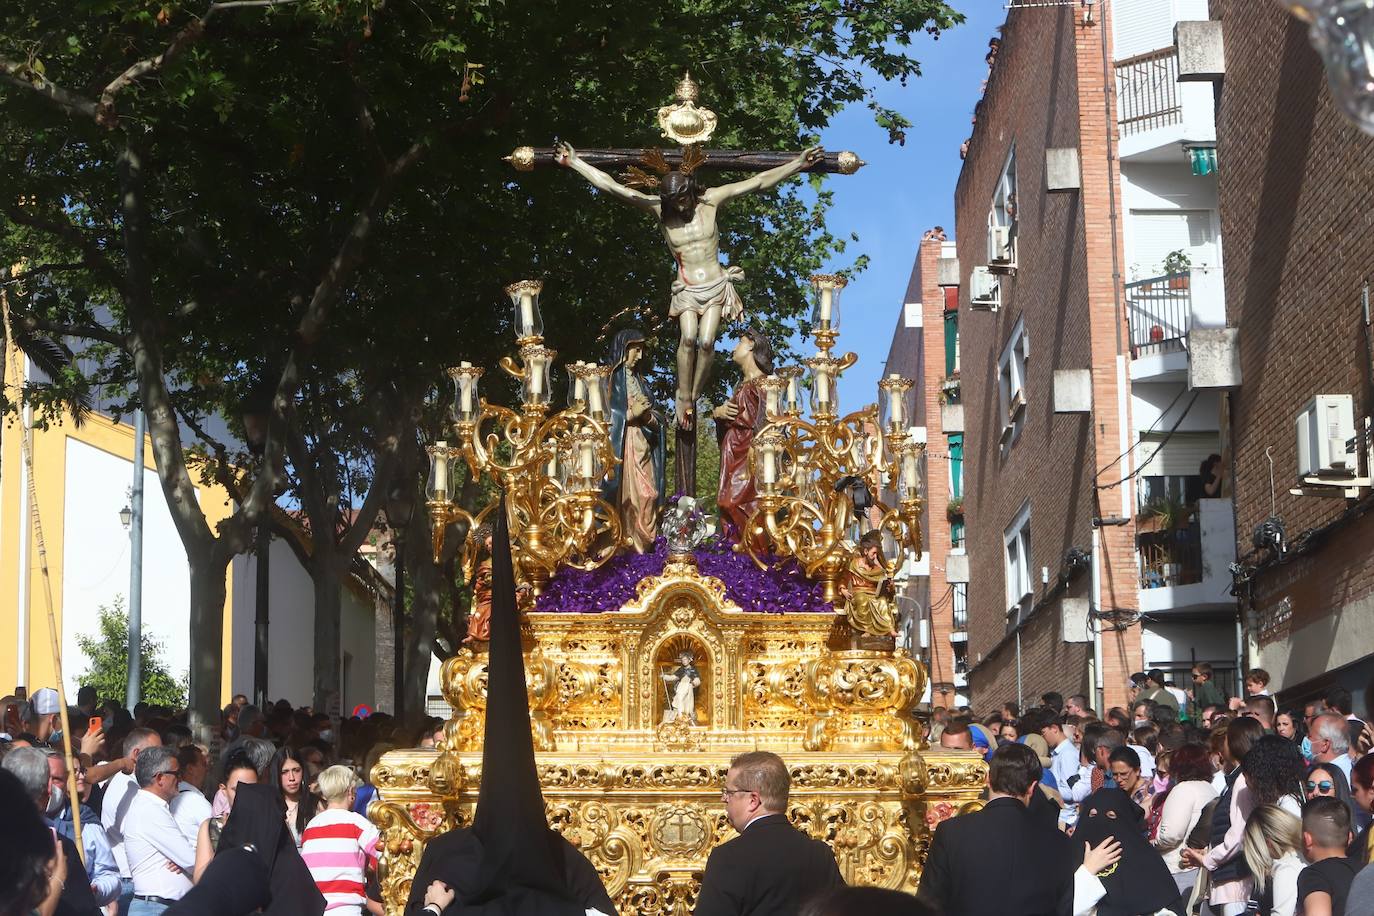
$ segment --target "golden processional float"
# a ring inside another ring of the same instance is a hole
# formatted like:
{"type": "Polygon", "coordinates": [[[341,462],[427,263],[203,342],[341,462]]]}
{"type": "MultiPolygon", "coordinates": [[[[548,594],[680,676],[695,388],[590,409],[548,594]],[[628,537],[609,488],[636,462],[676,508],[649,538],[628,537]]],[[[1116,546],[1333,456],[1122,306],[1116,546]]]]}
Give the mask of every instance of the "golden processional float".
{"type": "MultiPolygon", "coordinates": [[[[846,882],[915,891],[934,824],[977,802],[987,771],[976,755],[928,748],[910,712],[926,688],[926,671],[888,635],[850,621],[865,574],[855,532],[876,529],[898,556],[921,550],[923,444],[909,428],[906,398],[912,382],[894,375],[880,382],[880,403],[841,417],[837,383],[856,355],[835,355],[843,277],[817,276],[811,325],[818,352],[800,367],[783,367],[763,379],[764,415],[748,455],[758,500],[740,544],[725,543],[689,497],[662,510],[660,543],[649,554],[635,554],[600,486],[619,461],[612,446],[607,380],[615,367],[570,365],[568,407],[555,411],[551,387],[554,352],[544,345],[537,281],[508,286],[520,359],[503,358],[500,368],[521,384],[518,411],[490,403],[478,393],[483,369],[464,362],[448,372],[454,387],[452,434],[430,447],[429,509],[436,555],[457,520],[466,524],[465,564],[476,554],[471,533],[494,507],[470,517],[450,499],[455,462],[498,481],[506,494],[517,579],[522,588],[522,629],[531,723],[549,822],[590,858],[622,914],[691,914],[709,851],[733,835],[720,796],[731,757],[749,750],[771,750],[785,759],[793,782],[788,814],[795,826],[831,844],[846,882]],[[873,494],[896,490],[898,504],[856,512],[851,492],[857,483],[873,494]],[[809,385],[809,418],[803,418],[803,378],[809,385]]],[[[441,685],[452,710],[437,748],[390,751],[370,774],[378,794],[368,813],[382,831],[381,883],[388,914],[401,914],[426,840],[471,822],[481,781],[486,687],[486,649],[479,643],[444,662],[441,685]]],[[[877,576],[891,577],[899,564],[883,555],[877,576]]],[[[891,602],[871,587],[863,599],[891,602]]]]}

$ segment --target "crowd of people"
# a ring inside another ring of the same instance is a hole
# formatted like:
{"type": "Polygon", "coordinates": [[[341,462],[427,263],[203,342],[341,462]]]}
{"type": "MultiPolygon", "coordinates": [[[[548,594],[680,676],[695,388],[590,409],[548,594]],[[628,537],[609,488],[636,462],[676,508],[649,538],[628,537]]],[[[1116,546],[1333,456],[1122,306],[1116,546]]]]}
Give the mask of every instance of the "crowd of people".
{"type": "MultiPolygon", "coordinates": [[[[1048,693],[1025,711],[1012,704],[978,719],[969,708],[932,710],[927,737],[938,748],[985,757],[989,765],[987,803],[977,812],[943,821],[934,833],[916,897],[845,887],[829,847],[793,829],[787,820],[788,767],[776,755],[757,751],[735,758],[721,792],[727,818],[740,835],[711,852],[695,912],[700,915],[881,913],[1160,916],[1166,914],[1374,916],[1374,754],[1374,728],[1354,715],[1351,694],[1340,687],[1301,708],[1276,708],[1265,671],[1250,671],[1244,697],[1227,697],[1206,664],[1197,665],[1190,690],[1180,690],[1156,670],[1135,676],[1131,703],[1097,714],[1085,696],[1048,693]]],[[[331,718],[282,703],[262,710],[240,696],[224,710],[213,748],[195,742],[183,715],[143,704],[130,711],[83,688],[65,717],[72,734],[64,739],[57,692],[45,688],[23,703],[0,701],[0,803],[9,829],[0,832],[0,916],[111,916],[383,913],[376,879],[379,833],[364,815],[375,791],[364,781],[383,752],[398,746],[433,746],[443,733],[438,718],[406,731],[385,714],[343,720],[336,735],[331,718]],[[77,759],[75,798],[68,793],[67,743],[77,759]]],[[[454,903],[471,850],[472,837],[457,831],[443,843],[430,842],[414,883],[407,914],[441,914],[454,903]]],[[[615,910],[584,857],[554,844],[589,914],[615,910]]]]}
{"type": "Polygon", "coordinates": [[[1265,670],[1247,672],[1244,697],[1228,697],[1206,663],[1192,669],[1192,688],[1180,690],[1158,669],[1132,676],[1130,704],[1097,714],[1083,695],[1044,694],[1038,707],[1021,710],[1013,702],[979,719],[967,708],[933,710],[928,729],[932,745],[984,755],[989,762],[989,801],[981,812],[945,822],[935,832],[919,895],[939,912],[950,914],[1162,914],[1374,916],[1374,831],[1374,727],[1354,715],[1351,692],[1334,686],[1323,699],[1294,708],[1276,708],[1265,670]],[[987,864],[994,862],[1004,880],[988,882],[987,864]]]}
{"type": "MultiPolygon", "coordinates": [[[[1,914],[78,914],[82,916],[155,916],[162,913],[214,913],[206,902],[213,893],[220,908],[240,898],[217,890],[227,884],[240,895],[261,884],[263,912],[295,915],[328,912],[335,914],[383,913],[375,873],[379,832],[363,815],[375,792],[365,779],[382,754],[396,747],[433,746],[442,734],[443,720],[428,717],[419,727],[404,729],[386,713],[342,720],[336,736],[330,717],[281,702],[262,710],[240,695],[223,710],[214,746],[195,742],[183,712],[144,704],[127,711],[116,700],[99,701],[92,689],[83,687],[67,712],[77,797],[72,799],[58,693],[48,687],[27,699],[0,699],[0,808],[28,827],[7,837],[16,845],[0,853],[1,914]],[[227,880],[246,868],[261,880],[227,880]],[[23,846],[24,836],[40,840],[35,848],[23,846]],[[252,845],[254,859],[238,855],[252,845]],[[195,888],[206,888],[197,905],[195,888]]],[[[222,912],[255,912],[257,906],[222,912]]]]}

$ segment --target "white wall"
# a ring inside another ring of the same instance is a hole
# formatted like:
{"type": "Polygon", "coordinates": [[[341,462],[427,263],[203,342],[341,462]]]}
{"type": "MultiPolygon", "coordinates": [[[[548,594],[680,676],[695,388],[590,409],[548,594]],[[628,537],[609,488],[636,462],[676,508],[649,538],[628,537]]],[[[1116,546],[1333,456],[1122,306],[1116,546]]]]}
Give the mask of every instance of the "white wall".
{"type": "MultiPolygon", "coordinates": [[[[314,654],[314,584],[286,542],[273,538],[270,559],[268,696],[271,700],[287,698],[295,707],[312,703],[314,654]]],[[[342,590],[341,650],[350,655],[342,700],[346,712],[359,703],[374,703],[375,654],[374,613],[372,604],[363,600],[347,585],[342,590]]],[[[233,587],[233,692],[252,696],[254,669],[257,557],[248,555],[236,557],[232,564],[233,587]]]]}
{"type": "MultiPolygon", "coordinates": [[[[126,608],[130,581],[130,538],[120,522],[119,511],[126,506],[133,475],[133,461],[70,438],[66,440],[65,498],[63,532],[61,618],[64,676],[69,697],[75,695],[80,676],[90,662],[75,642],[77,634],[97,634],[98,609],[123,596],[126,608]]],[[[163,643],[163,657],[171,674],[180,679],[189,666],[189,571],[183,546],[173,524],[155,471],[149,466],[144,473],[144,535],[142,619],[143,632],[163,643]]],[[[33,588],[42,587],[36,575],[33,588]]]]}
{"type": "MultiPolygon", "coordinates": [[[[1183,392],[1182,397],[1175,398],[1186,385],[1182,382],[1148,382],[1136,381],[1131,384],[1132,403],[1131,414],[1134,425],[1138,431],[1151,430],[1165,434],[1187,409],[1187,413],[1178,427],[1178,432],[1208,432],[1220,430],[1221,392],[1214,390],[1199,390],[1193,393],[1183,392]],[[1190,410],[1188,406],[1195,393],[1197,397],[1190,410]]],[[[1139,455],[1137,462],[1147,456],[1139,455]]]]}
{"type": "Polygon", "coordinates": [[[1143,624],[1141,638],[1144,668],[1160,665],[1173,661],[1206,661],[1233,660],[1236,656],[1236,631],[1234,620],[1217,619],[1194,622],[1148,621],[1143,624]]]}

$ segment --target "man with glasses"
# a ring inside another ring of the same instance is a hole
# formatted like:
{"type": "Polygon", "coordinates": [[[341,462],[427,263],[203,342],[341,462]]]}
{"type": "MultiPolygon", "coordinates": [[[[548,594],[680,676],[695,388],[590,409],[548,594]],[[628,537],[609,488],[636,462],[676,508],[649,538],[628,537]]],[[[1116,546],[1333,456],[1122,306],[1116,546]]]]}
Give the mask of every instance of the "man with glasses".
{"type": "Polygon", "coordinates": [[[132,802],[125,822],[123,839],[135,889],[128,916],[158,916],[193,887],[190,879],[195,863],[195,850],[177,825],[169,806],[179,791],[180,768],[174,749],[159,746],[143,749],[135,763],[135,776],[139,790],[132,802]]]}
{"type": "Polygon", "coordinates": [[[713,850],[708,859],[694,916],[794,916],[807,899],[827,889],[844,884],[831,849],[825,842],[811,839],[789,823],[786,813],[791,783],[786,766],[776,754],[759,751],[739,755],[732,760],[722,792],[728,820],[740,835],[713,850]]]}
{"type": "MultiPolygon", "coordinates": [[[[97,905],[102,906],[117,901],[122,891],[122,881],[105,833],[94,813],[77,799],[75,804],[80,805],[82,827],[81,836],[86,876],[97,905]]],[[[68,765],[65,757],[56,749],[48,749],[46,753],[49,772],[49,798],[45,808],[48,823],[61,835],[72,841],[76,839],[72,811],[73,801],[68,794],[68,765]]],[[[69,863],[68,878],[74,874],[69,863]]]]}

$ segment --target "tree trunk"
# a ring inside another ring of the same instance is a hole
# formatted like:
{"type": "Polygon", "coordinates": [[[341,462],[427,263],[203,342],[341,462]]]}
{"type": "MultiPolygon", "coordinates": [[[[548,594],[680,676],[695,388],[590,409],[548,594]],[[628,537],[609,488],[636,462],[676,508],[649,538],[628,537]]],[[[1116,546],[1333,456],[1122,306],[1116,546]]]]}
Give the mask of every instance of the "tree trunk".
{"type": "Polygon", "coordinates": [[[330,548],[318,547],[314,557],[311,570],[314,586],[314,676],[313,703],[315,711],[333,714],[331,702],[341,705],[340,661],[341,649],[341,595],[344,567],[330,548]]]}
{"type": "Polygon", "coordinates": [[[190,633],[189,698],[189,725],[196,740],[212,745],[219,725],[222,671],[222,660],[227,567],[233,553],[211,546],[193,547],[188,543],[186,547],[189,568],[190,590],[189,629],[190,633]]]}
{"type": "Polygon", "coordinates": [[[445,587],[441,571],[433,562],[430,533],[427,514],[416,511],[407,533],[405,561],[411,591],[408,604],[408,627],[405,636],[404,706],[411,721],[418,720],[426,706],[427,697],[426,688],[438,615],[443,603],[445,587]]]}

